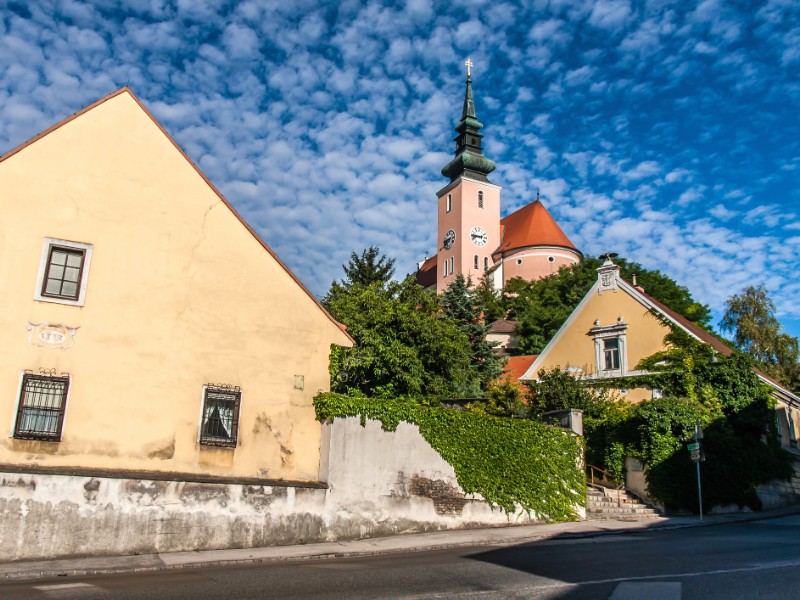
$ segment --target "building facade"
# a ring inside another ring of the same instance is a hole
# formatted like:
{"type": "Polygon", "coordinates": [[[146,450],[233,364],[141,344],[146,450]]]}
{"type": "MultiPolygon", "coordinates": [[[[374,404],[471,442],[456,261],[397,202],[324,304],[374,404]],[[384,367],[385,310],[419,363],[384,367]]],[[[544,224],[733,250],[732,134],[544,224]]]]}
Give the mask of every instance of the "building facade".
{"type": "Polygon", "coordinates": [[[315,420],[312,397],[329,386],[328,361],[331,344],[351,346],[352,340],[185,155],[128,88],[122,88],[0,158],[0,307],[0,419],[8,433],[0,439],[0,468],[116,474],[134,473],[182,479],[198,476],[319,482],[321,425],[315,420]]]}

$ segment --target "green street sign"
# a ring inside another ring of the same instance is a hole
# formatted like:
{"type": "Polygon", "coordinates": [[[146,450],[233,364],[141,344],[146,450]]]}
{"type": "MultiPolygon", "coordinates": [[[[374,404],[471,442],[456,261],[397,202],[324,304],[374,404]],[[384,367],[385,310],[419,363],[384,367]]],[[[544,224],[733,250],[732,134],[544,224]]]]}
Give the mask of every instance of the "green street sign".
{"type": "Polygon", "coordinates": [[[700,446],[701,445],[697,442],[693,442],[695,443],[689,443],[687,446],[688,450],[693,451],[699,450],[700,446]]]}

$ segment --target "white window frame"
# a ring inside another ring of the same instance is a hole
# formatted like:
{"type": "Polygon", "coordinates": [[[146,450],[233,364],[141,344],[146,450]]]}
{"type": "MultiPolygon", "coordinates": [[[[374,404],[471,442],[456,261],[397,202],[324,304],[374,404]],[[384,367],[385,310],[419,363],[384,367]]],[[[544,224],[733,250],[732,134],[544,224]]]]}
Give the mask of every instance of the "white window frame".
{"type": "Polygon", "coordinates": [[[84,306],[93,249],[92,244],[71,241],[55,238],[46,237],[44,239],[34,295],[34,300],[44,302],[75,306],[84,306]],[[43,295],[44,281],[52,246],[56,246],[83,252],[84,254],[80,280],[78,298],[74,300],[43,295]]]}
{"type": "Polygon", "coordinates": [[[627,363],[627,324],[620,321],[614,325],[604,326],[597,326],[591,329],[589,333],[594,339],[596,372],[601,375],[608,376],[621,376],[628,372],[627,363]],[[619,369],[605,369],[605,352],[604,341],[614,338],[618,339],[619,365],[619,369]]]}
{"type": "Polygon", "coordinates": [[[236,426],[235,431],[235,444],[210,444],[202,442],[203,434],[203,424],[205,410],[206,396],[208,388],[217,389],[223,389],[231,386],[204,384],[202,387],[200,399],[200,407],[196,442],[202,447],[207,448],[237,448],[240,444],[240,439],[239,435],[241,427],[241,419],[243,399],[244,395],[240,387],[231,387],[232,392],[234,389],[239,395],[238,411],[235,417],[236,426]]]}
{"type": "Polygon", "coordinates": [[[449,260],[450,260],[450,273],[453,274],[454,272],[454,258],[452,255],[449,260]]]}

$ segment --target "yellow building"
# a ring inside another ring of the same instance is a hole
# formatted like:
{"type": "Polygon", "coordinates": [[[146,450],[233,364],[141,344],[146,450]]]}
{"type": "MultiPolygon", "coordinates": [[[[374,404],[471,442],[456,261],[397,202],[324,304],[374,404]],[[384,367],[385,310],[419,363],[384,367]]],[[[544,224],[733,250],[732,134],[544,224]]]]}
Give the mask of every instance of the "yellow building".
{"type": "Polygon", "coordinates": [[[331,345],[350,346],[353,341],[190,160],[129,89],[124,87],[58,124],[0,158],[0,418],[9,432],[0,439],[0,470],[7,472],[81,473],[98,476],[151,476],[162,480],[320,481],[320,425],[315,419],[312,396],[329,387],[328,361],[331,345]]]}
{"type": "MultiPolygon", "coordinates": [[[[726,356],[731,354],[732,350],[711,334],[646,294],[644,290],[621,279],[619,267],[607,258],[598,270],[598,279],[556,334],[520,379],[533,381],[541,369],[559,368],[585,380],[634,377],[643,373],[634,369],[641,360],[665,349],[664,338],[670,327],[681,329],[697,340],[710,345],[718,352],[726,356]]],[[[777,401],[782,444],[788,449],[795,450],[800,419],[800,398],[757,370],[758,377],[769,386],[777,401]]],[[[639,402],[653,397],[659,390],[632,388],[620,391],[630,402],[639,402]]]]}

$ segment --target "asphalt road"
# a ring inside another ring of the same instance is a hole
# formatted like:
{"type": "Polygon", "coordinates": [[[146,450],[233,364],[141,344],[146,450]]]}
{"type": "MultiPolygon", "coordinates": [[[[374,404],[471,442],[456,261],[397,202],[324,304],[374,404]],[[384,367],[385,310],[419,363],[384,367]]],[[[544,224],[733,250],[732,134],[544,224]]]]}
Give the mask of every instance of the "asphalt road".
{"type": "Polygon", "coordinates": [[[642,530],[632,534],[581,539],[557,539],[525,545],[395,554],[361,558],[314,560],[243,567],[223,567],[151,573],[62,578],[0,584],[0,597],[15,599],[55,598],[64,599],[99,598],[130,599],[307,599],[338,600],[349,599],[447,599],[484,600],[528,598],[543,599],[679,600],[800,599],[800,515],[763,521],[673,530],[642,530]]]}

